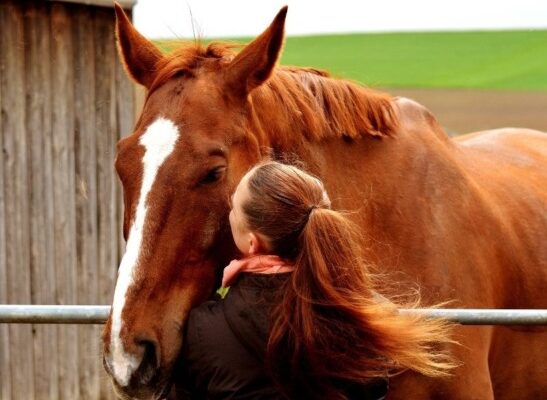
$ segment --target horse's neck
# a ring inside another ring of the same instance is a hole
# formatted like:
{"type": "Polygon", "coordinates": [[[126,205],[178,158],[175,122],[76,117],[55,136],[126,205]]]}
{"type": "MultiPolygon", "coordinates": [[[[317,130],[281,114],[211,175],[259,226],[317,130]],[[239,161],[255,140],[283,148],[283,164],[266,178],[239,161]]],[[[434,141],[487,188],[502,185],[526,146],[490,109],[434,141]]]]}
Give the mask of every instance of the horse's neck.
{"type": "Polygon", "coordinates": [[[405,100],[396,100],[396,109],[400,127],[392,136],[379,138],[368,136],[349,142],[335,137],[314,143],[301,141],[282,149],[281,153],[296,154],[305,166],[324,180],[336,208],[350,211],[358,223],[365,227],[370,236],[389,245],[404,235],[416,236],[415,232],[426,232],[433,219],[440,217],[431,212],[433,208],[443,206],[448,198],[457,204],[462,195],[468,196],[467,178],[458,161],[456,149],[429,111],[417,103],[405,100]]]}

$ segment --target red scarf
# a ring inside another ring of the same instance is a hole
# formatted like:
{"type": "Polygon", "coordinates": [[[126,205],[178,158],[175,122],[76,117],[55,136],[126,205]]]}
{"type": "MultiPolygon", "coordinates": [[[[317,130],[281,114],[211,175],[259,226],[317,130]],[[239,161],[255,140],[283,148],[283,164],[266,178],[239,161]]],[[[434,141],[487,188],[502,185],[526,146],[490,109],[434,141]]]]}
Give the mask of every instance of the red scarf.
{"type": "Polygon", "coordinates": [[[222,287],[226,287],[230,286],[240,273],[245,272],[264,274],[271,274],[289,272],[294,271],[294,266],[289,264],[284,260],[278,256],[274,255],[252,255],[239,260],[232,260],[228,266],[224,268],[222,283],[222,287]]]}

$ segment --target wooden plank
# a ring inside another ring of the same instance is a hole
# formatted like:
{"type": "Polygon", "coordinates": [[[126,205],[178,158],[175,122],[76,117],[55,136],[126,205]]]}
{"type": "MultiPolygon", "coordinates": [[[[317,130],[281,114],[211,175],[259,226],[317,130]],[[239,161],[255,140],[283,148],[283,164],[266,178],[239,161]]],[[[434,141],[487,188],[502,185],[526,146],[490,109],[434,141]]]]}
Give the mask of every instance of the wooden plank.
{"type": "Polygon", "coordinates": [[[142,111],[144,104],[144,103],[146,96],[146,89],[142,86],[135,83],[134,86],[135,111],[139,111],[135,113],[135,121],[136,123],[136,119],[140,116],[140,111],[142,111]]]}
{"type": "MultiPolygon", "coordinates": [[[[32,304],[55,304],[55,280],[52,243],[50,238],[54,237],[53,226],[49,221],[53,208],[53,198],[50,184],[51,176],[51,162],[47,162],[50,157],[51,118],[50,49],[50,25],[49,6],[42,2],[27,4],[25,13],[26,59],[25,67],[27,100],[26,115],[26,127],[29,139],[28,143],[31,156],[29,160],[30,178],[30,249],[32,278],[31,283],[32,304]]],[[[57,330],[55,326],[37,324],[33,326],[34,340],[33,346],[34,362],[35,398],[59,398],[58,375],[57,330]]]]}
{"type": "MultiPolygon", "coordinates": [[[[117,120],[117,131],[118,135],[117,140],[132,133],[135,125],[137,104],[136,99],[135,84],[129,79],[121,62],[116,54],[115,68],[116,74],[116,98],[117,120]]],[[[118,197],[117,219],[118,223],[117,228],[118,232],[119,254],[123,255],[125,251],[125,241],[123,237],[123,197],[121,194],[121,183],[117,179],[120,194],[118,197]]]]}
{"type": "MultiPolygon", "coordinates": [[[[40,299],[38,301],[44,304],[55,304],[57,300],[57,281],[62,278],[57,276],[57,271],[55,267],[55,225],[54,170],[53,141],[53,101],[55,93],[52,81],[52,77],[54,66],[51,58],[52,52],[51,47],[52,43],[51,5],[46,5],[44,12],[44,18],[39,18],[37,27],[43,35],[39,44],[39,51],[42,62],[40,70],[40,81],[42,81],[43,103],[42,126],[43,154],[42,167],[42,178],[44,183],[43,202],[43,215],[44,223],[42,229],[47,239],[47,244],[45,250],[45,267],[38,270],[35,278],[34,285],[40,299]]],[[[43,328],[43,343],[35,342],[35,348],[39,346],[46,346],[49,350],[43,355],[50,358],[49,371],[49,394],[38,392],[36,398],[61,398],[59,383],[59,342],[57,326],[48,326],[43,328]]]]}
{"type": "MultiPolygon", "coordinates": [[[[55,95],[51,77],[54,66],[51,59],[52,36],[51,31],[51,5],[47,5],[47,18],[40,19],[39,26],[44,35],[40,42],[40,53],[43,60],[49,60],[43,63],[40,72],[43,83],[44,100],[43,123],[43,165],[42,165],[44,184],[43,210],[45,223],[42,228],[49,239],[46,248],[45,260],[46,268],[40,269],[39,278],[42,282],[41,298],[45,299],[43,303],[52,304],[57,303],[57,272],[55,266],[55,244],[54,240],[55,236],[54,172],[53,141],[53,99],[55,95]]],[[[60,355],[58,351],[59,345],[58,332],[59,328],[55,326],[49,326],[44,337],[45,345],[49,347],[49,357],[51,357],[50,370],[50,398],[60,398],[59,379],[59,359],[60,355]]],[[[39,398],[48,397],[41,393],[39,398]]]]}
{"type": "Polygon", "coordinates": [[[117,104],[117,93],[118,89],[117,80],[117,71],[119,67],[113,17],[111,11],[106,9],[97,9],[98,14],[104,14],[98,17],[99,20],[109,21],[107,35],[105,39],[106,47],[106,54],[108,54],[109,80],[109,88],[110,94],[109,107],[110,121],[108,133],[108,148],[107,152],[108,158],[105,167],[109,180],[110,191],[109,208],[108,210],[110,222],[109,233],[109,245],[110,258],[107,269],[110,277],[106,283],[110,289],[110,297],[112,298],[117,278],[117,272],[119,264],[121,260],[119,241],[122,236],[119,229],[121,217],[119,213],[119,206],[121,199],[121,189],[116,172],[114,167],[116,155],[116,146],[120,136],[120,131],[119,118],[117,104]]]}
{"type": "MultiPolygon", "coordinates": [[[[3,115],[8,106],[8,101],[3,92],[3,88],[6,84],[5,79],[5,64],[7,60],[6,56],[8,43],[3,39],[4,35],[0,35],[0,303],[7,303],[8,299],[8,290],[7,281],[8,277],[6,253],[6,205],[4,191],[4,175],[6,174],[4,164],[4,130],[3,115]]],[[[9,327],[5,324],[0,324],[0,399],[11,399],[11,377],[10,348],[9,327]]],[[[4,20],[7,18],[6,13],[8,12],[6,3],[0,3],[0,25],[4,27],[4,20]]]]}
{"type": "Polygon", "coordinates": [[[115,67],[115,55],[114,38],[111,19],[99,9],[96,16],[96,53],[101,55],[96,64],[96,111],[97,121],[97,167],[99,202],[99,248],[100,300],[110,304],[112,299],[116,276],[118,261],[116,222],[116,197],[117,183],[113,166],[115,154],[115,143],[117,135],[115,117],[116,110],[114,73],[115,67]]]}
{"type": "MultiPolygon", "coordinates": [[[[97,253],[98,246],[97,229],[97,199],[96,154],[95,140],[97,135],[95,117],[95,47],[93,15],[89,8],[79,7],[74,13],[74,48],[75,76],[74,87],[76,112],[75,117],[76,182],[77,254],[78,292],[78,304],[99,304],[98,293],[97,253]]],[[[94,326],[78,326],[80,358],[79,383],[79,394],[81,399],[100,399],[100,369],[102,369],[100,343],[100,327],[94,326]]]]}
{"type": "MultiPolygon", "coordinates": [[[[7,299],[9,303],[27,303],[31,302],[30,287],[30,260],[27,249],[29,238],[29,203],[28,199],[27,142],[25,127],[25,78],[24,25],[23,8],[21,4],[8,2],[5,6],[1,21],[3,48],[2,93],[5,100],[2,121],[4,161],[4,193],[5,209],[4,222],[6,226],[5,237],[6,246],[5,255],[7,270],[7,299]]],[[[11,397],[18,399],[34,399],[33,359],[32,336],[32,326],[9,326],[11,377],[11,397]]]]}
{"type": "MultiPolygon", "coordinates": [[[[96,127],[98,211],[98,230],[99,246],[98,257],[99,287],[99,304],[111,304],[119,260],[117,226],[119,215],[117,215],[117,183],[113,166],[115,154],[116,129],[115,70],[117,63],[111,10],[95,9],[95,54],[101,56],[96,58],[96,89],[95,93],[96,97],[95,109],[96,115],[96,127]]],[[[101,369],[104,383],[101,387],[101,397],[108,398],[113,398],[113,392],[109,380],[101,369]]]]}
{"type": "MultiPolygon", "coordinates": [[[[135,94],[133,82],[129,80],[123,67],[116,54],[115,60],[116,84],[116,99],[117,119],[116,140],[132,133],[136,119],[135,114],[135,94]]],[[[121,188],[121,184],[118,179],[113,168],[113,175],[116,180],[118,192],[117,199],[117,208],[116,212],[117,216],[117,231],[118,253],[121,258],[125,251],[125,241],[123,237],[123,200],[121,188]]]]}
{"type": "MultiPolygon", "coordinates": [[[[74,89],[73,84],[74,76],[72,30],[72,21],[66,5],[55,2],[51,7],[52,56],[52,85],[54,89],[53,100],[53,128],[52,132],[53,162],[54,218],[54,234],[55,250],[54,263],[57,274],[57,290],[56,295],[58,304],[73,304],[77,301],[76,290],[76,252],[72,242],[76,236],[75,225],[75,176],[74,153],[74,89]]],[[[79,370],[78,365],[78,331],[76,326],[60,326],[58,330],[59,376],[60,397],[66,399],[74,399],[78,397],[79,370]]]]}

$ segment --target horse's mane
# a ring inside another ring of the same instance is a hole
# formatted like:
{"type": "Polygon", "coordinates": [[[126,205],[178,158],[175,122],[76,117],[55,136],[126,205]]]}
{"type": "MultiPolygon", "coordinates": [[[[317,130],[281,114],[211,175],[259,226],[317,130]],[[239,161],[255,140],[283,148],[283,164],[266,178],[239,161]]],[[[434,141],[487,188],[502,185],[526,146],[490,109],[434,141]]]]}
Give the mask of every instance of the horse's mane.
{"type": "MultiPolygon", "coordinates": [[[[347,80],[332,78],[327,72],[312,68],[280,66],[276,68],[267,82],[253,91],[250,98],[253,108],[253,122],[256,127],[275,136],[271,138],[281,143],[289,143],[296,139],[299,133],[309,140],[314,141],[335,137],[352,140],[368,135],[381,136],[394,134],[397,124],[393,101],[390,95],[360,85],[347,80]]],[[[164,58],[157,67],[156,76],[149,93],[177,74],[183,73],[192,76],[195,70],[207,59],[216,59],[222,64],[228,65],[234,56],[235,44],[214,42],[205,47],[198,43],[181,47],[164,58]]]]}
{"type": "MultiPolygon", "coordinates": [[[[277,127],[278,136],[284,134],[294,137],[295,133],[300,132],[309,140],[314,141],[335,137],[352,140],[368,135],[379,136],[394,134],[397,123],[392,99],[389,95],[366,88],[350,81],[331,78],[327,72],[309,68],[291,67],[278,67],[266,83],[252,92],[251,99],[258,119],[266,125],[277,127]]],[[[289,138],[277,137],[286,142],[289,138]]]]}

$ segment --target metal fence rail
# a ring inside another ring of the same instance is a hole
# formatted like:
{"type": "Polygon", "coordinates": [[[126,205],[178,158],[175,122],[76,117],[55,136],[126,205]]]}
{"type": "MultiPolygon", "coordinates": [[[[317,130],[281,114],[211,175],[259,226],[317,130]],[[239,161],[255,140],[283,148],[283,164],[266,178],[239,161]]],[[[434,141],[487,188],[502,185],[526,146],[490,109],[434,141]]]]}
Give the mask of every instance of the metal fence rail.
{"type": "Polygon", "coordinates": [[[105,322],[110,312],[110,306],[104,305],[0,305],[0,323],[23,323],[46,324],[101,324],[105,322]]]}
{"type": "MultiPolygon", "coordinates": [[[[0,323],[23,323],[46,324],[101,324],[105,322],[110,311],[110,306],[103,305],[99,306],[95,305],[80,306],[72,305],[59,306],[55,305],[0,305],[0,323]]],[[[400,313],[419,314],[432,318],[443,318],[464,325],[547,325],[547,309],[425,309],[401,309],[400,313]]]]}

